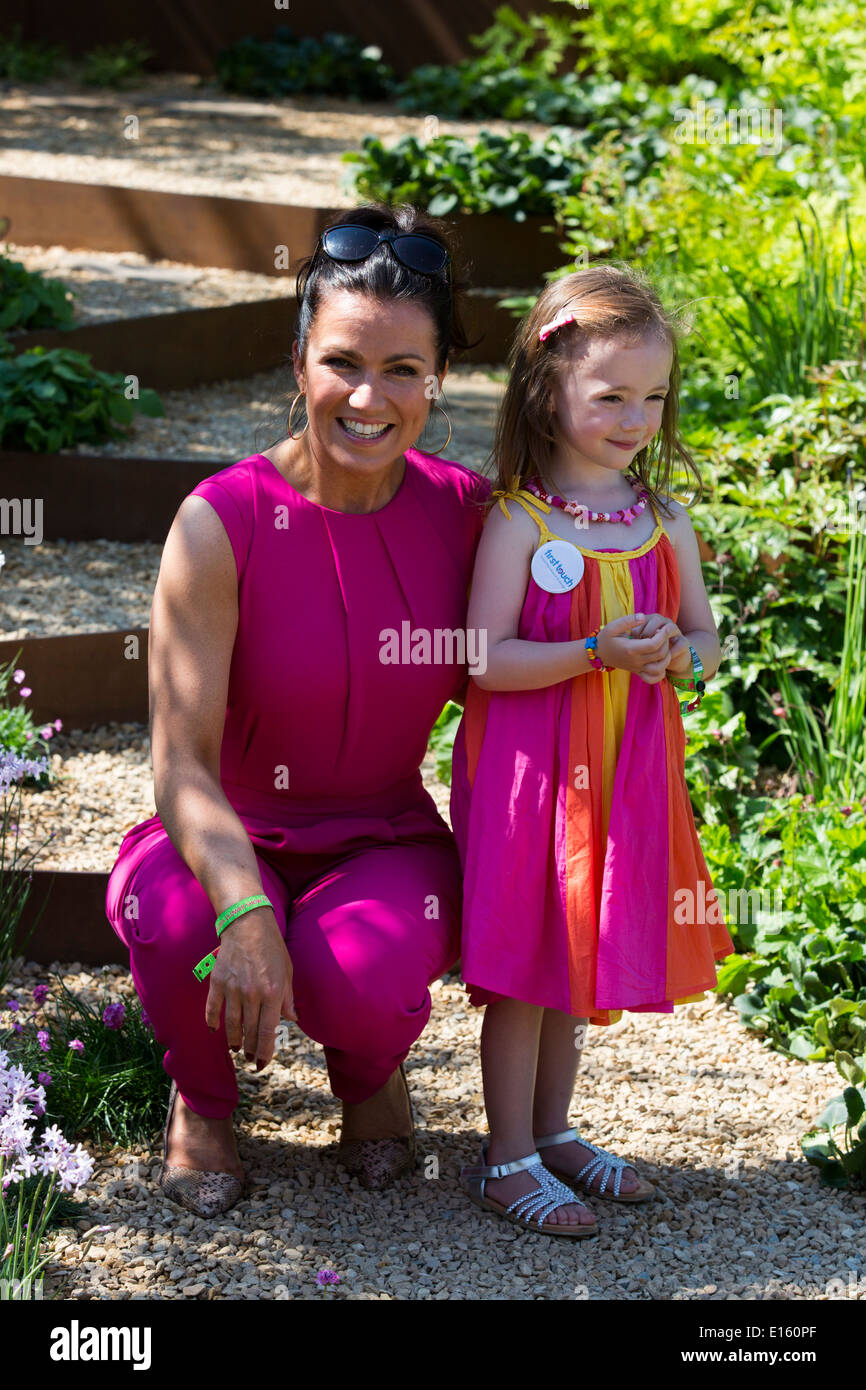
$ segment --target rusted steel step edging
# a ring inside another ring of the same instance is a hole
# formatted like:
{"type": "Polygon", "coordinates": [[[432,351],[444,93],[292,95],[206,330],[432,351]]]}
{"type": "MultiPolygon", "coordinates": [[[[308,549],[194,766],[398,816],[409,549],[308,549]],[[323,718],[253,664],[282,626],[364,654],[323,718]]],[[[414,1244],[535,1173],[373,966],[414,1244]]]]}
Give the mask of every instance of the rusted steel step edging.
{"type": "MultiPolygon", "coordinates": [[[[298,261],[312,252],[324,227],[344,209],[309,207],[236,198],[0,174],[0,216],[9,219],[8,239],[21,245],[55,245],[95,251],[138,252],[153,260],[166,259],[194,265],[251,271],[272,276],[289,274],[298,261]]],[[[530,287],[542,284],[545,272],[556,269],[564,261],[550,216],[529,216],[521,223],[494,213],[465,213],[447,219],[455,231],[474,285],[493,287],[530,287]]]]}
{"type": "Polygon", "coordinates": [[[16,934],[16,950],[28,960],[41,964],[79,962],[84,965],[129,964],[128,950],[114,932],[106,916],[105,899],[109,877],[108,872],[45,870],[34,869],[16,934]],[[35,928],[28,941],[24,939],[28,930],[35,921],[35,928]]]}
{"type": "MultiPolygon", "coordinates": [[[[292,334],[297,305],[294,294],[281,298],[115,319],[62,330],[37,330],[10,335],[14,350],[20,353],[38,345],[49,349],[65,348],[89,354],[95,368],[137,378],[133,389],[179,390],[220,381],[236,380],[284,366],[290,380],[292,334]]],[[[489,291],[473,291],[467,295],[467,320],[469,337],[481,340],[461,357],[460,361],[503,363],[517,321],[489,291]]]]}
{"type": "Polygon", "coordinates": [[[63,539],[68,541],[99,540],[164,543],[176,511],[185,497],[201,481],[231,464],[233,460],[120,457],[65,453],[50,455],[0,450],[0,549],[4,533],[22,536],[32,544],[63,539]]]}
{"type": "Polygon", "coordinates": [[[33,693],[27,707],[38,725],[60,718],[66,735],[75,728],[83,730],[115,722],[148,723],[148,628],[131,627],[123,630],[67,634],[0,641],[0,665],[5,665],[14,659],[17,666],[25,670],[27,682],[33,693]]]}
{"type": "Polygon", "coordinates": [[[291,333],[296,311],[294,295],[205,308],[185,309],[84,324],[65,330],[34,330],[9,336],[14,350],[20,353],[38,345],[49,349],[64,348],[89,354],[96,369],[136,377],[135,389],[177,390],[220,381],[239,379],[286,364],[290,368],[291,333]]]}

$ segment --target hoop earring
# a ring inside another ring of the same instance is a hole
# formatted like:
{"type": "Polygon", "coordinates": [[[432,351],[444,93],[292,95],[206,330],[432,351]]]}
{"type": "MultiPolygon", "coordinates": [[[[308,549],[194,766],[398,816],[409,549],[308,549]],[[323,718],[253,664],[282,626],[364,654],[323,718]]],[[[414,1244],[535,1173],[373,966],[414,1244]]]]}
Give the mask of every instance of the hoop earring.
{"type": "Polygon", "coordinates": [[[436,450],[424,450],[423,452],[432,455],[439,455],[448,445],[452,435],[452,428],[450,419],[446,411],[438,403],[438,401],[433,401],[434,408],[438,409],[445,417],[448,428],[448,434],[444,443],[436,450]]]}
{"type": "Polygon", "coordinates": [[[302,430],[296,435],[292,433],[292,421],[295,408],[299,400],[305,397],[306,393],[302,392],[296,395],[292,402],[287,423],[287,432],[289,437],[293,439],[301,437],[308,427],[309,423],[308,418],[302,430]]]}

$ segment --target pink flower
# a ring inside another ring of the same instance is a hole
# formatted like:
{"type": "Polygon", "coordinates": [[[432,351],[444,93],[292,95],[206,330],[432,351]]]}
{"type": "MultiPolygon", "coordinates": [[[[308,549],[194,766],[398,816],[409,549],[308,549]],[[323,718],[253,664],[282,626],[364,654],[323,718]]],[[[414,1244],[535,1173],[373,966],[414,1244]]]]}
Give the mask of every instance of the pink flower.
{"type": "Polygon", "coordinates": [[[37,1040],[42,1051],[46,1051],[50,1050],[50,1033],[46,1030],[39,1030],[37,1033],[37,1040]]]}
{"type": "Polygon", "coordinates": [[[102,1021],[107,1028],[114,1030],[119,1030],[123,1025],[126,1009],[122,1001],[108,1005],[104,1010],[102,1016],[102,1021]]]}
{"type": "Polygon", "coordinates": [[[54,731],[53,726],[49,724],[43,727],[41,731],[41,737],[47,740],[53,736],[54,731]]]}
{"type": "Polygon", "coordinates": [[[785,719],[788,717],[786,709],[782,706],[773,706],[772,712],[775,717],[785,719]]]}
{"type": "Polygon", "coordinates": [[[24,678],[25,672],[23,669],[19,668],[14,671],[13,676],[13,680],[19,685],[24,678]]]}
{"type": "Polygon", "coordinates": [[[41,984],[34,987],[32,994],[33,1000],[35,1004],[40,1005],[43,1003],[49,992],[48,985],[41,984]]]}
{"type": "Polygon", "coordinates": [[[69,1041],[68,1048],[80,1054],[84,1051],[84,1045],[79,1039],[73,1039],[69,1041]]]}
{"type": "Polygon", "coordinates": [[[62,722],[59,718],[54,720],[54,726],[55,730],[60,731],[62,728],[62,722]]]}
{"type": "Polygon", "coordinates": [[[32,689],[29,687],[23,687],[23,685],[19,691],[19,695],[24,699],[32,693],[32,689]]]}

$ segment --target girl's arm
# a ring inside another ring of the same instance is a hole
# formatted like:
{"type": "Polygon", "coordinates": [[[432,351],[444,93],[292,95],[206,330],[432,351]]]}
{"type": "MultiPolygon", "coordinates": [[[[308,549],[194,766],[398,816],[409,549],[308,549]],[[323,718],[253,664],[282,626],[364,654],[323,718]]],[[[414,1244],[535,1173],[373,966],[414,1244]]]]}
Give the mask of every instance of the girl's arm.
{"type": "MultiPolygon", "coordinates": [[[[486,668],[471,678],[484,690],[526,690],[542,688],[594,671],[584,645],[588,632],[573,642],[530,641],[517,638],[519,621],[527,589],[531,557],[538,545],[538,527],[519,505],[513,505],[510,521],[497,506],[489,515],[478,547],[467,616],[467,627],[486,633],[486,668]]],[[[664,630],[643,641],[626,640],[627,629],[641,622],[643,615],[629,615],[607,625],[599,636],[598,652],[605,664],[636,670],[667,647],[668,635],[664,630]]]]}
{"type": "Polygon", "coordinates": [[[705,679],[711,679],[718,671],[722,658],[721,645],[704,583],[697,540],[692,522],[685,508],[673,501],[669,504],[675,515],[667,529],[675,549],[680,578],[680,603],[677,622],[682,638],[671,643],[671,657],[667,668],[675,674],[691,676],[692,664],[688,648],[690,643],[695,648],[703,664],[705,679]]]}

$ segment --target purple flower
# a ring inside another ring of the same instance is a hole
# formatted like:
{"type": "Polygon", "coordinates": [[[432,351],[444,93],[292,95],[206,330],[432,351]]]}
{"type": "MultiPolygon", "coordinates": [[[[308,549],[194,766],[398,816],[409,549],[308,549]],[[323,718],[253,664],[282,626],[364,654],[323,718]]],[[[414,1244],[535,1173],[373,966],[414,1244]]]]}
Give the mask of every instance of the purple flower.
{"type": "Polygon", "coordinates": [[[54,730],[52,725],[48,724],[42,728],[41,733],[42,738],[47,740],[53,737],[54,730]]]}
{"type": "Polygon", "coordinates": [[[17,1012],[20,1007],[18,1003],[15,999],[11,999],[7,1001],[6,1008],[11,1012],[17,1012]]]}
{"type": "Polygon", "coordinates": [[[45,1107],[37,1103],[33,1107],[33,1113],[36,1118],[40,1118],[44,1116],[46,1112],[45,1107]]]}
{"type": "Polygon", "coordinates": [[[40,1005],[43,1003],[49,992],[48,985],[41,984],[34,987],[32,994],[33,1000],[35,1004],[40,1005]]]}
{"type": "Polygon", "coordinates": [[[326,1269],[322,1269],[317,1273],[315,1281],[318,1287],[322,1288],[328,1285],[334,1285],[340,1282],[339,1277],[334,1270],[326,1269]]]}
{"type": "Polygon", "coordinates": [[[59,732],[62,728],[62,722],[59,718],[54,720],[54,728],[59,732]]]}
{"type": "Polygon", "coordinates": [[[46,1087],[52,1085],[52,1078],[50,1074],[46,1072],[39,1072],[37,1079],[40,1085],[46,1087]]]}
{"type": "Polygon", "coordinates": [[[123,1025],[126,1011],[125,1006],[122,1002],[118,1002],[108,1005],[104,1010],[102,1016],[102,1021],[107,1028],[114,1030],[119,1030],[123,1025]]]}
{"type": "Polygon", "coordinates": [[[37,1040],[42,1051],[46,1051],[50,1050],[50,1033],[45,1029],[37,1031],[37,1040]]]}
{"type": "Polygon", "coordinates": [[[32,692],[32,688],[22,686],[19,691],[19,695],[23,698],[28,697],[32,692]]]}
{"type": "Polygon", "coordinates": [[[17,1022],[12,1025],[12,1029],[14,1033],[19,1034],[23,1031],[23,1025],[17,1022]]]}
{"type": "Polygon", "coordinates": [[[141,1015],[141,1020],[144,1027],[152,1029],[152,1024],[150,1018],[142,1008],[141,1015]]]}
{"type": "Polygon", "coordinates": [[[14,671],[13,675],[13,679],[17,685],[24,679],[25,673],[23,669],[19,668],[14,671]]]}
{"type": "Polygon", "coordinates": [[[68,1044],[68,1048],[80,1054],[84,1051],[84,1045],[79,1039],[71,1039],[68,1044]]]}

